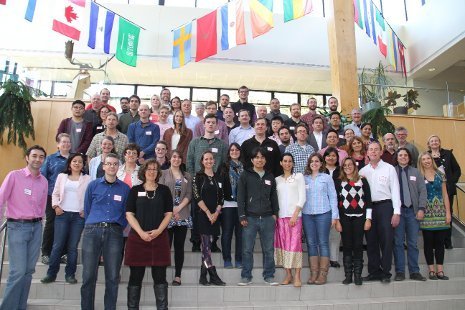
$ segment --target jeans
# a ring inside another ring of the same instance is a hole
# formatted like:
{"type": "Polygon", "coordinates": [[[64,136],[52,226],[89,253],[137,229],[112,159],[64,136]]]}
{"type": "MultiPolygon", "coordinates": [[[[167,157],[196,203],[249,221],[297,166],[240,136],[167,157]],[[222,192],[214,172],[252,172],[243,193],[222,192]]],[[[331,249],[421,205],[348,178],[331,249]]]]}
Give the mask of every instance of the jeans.
{"type": "Polygon", "coordinates": [[[239,220],[238,212],[238,208],[234,207],[227,207],[222,209],[221,220],[222,231],[221,242],[222,252],[223,256],[223,260],[231,262],[231,247],[233,232],[235,236],[235,263],[242,263],[242,227],[239,220]]]}
{"type": "Polygon", "coordinates": [[[311,256],[330,257],[329,246],[329,236],[331,225],[332,218],[331,215],[331,211],[321,214],[315,214],[309,215],[304,213],[302,217],[303,223],[303,227],[307,242],[308,255],[311,256]]]}
{"type": "Polygon", "coordinates": [[[47,273],[48,276],[55,277],[60,269],[60,264],[61,254],[65,246],[67,246],[67,263],[65,269],[65,276],[75,276],[78,254],[77,249],[81,236],[82,231],[84,227],[84,218],[80,217],[79,212],[64,212],[62,215],[56,216],[55,220],[54,235],[54,241],[49,263],[49,267],[47,273]]]}
{"type": "Polygon", "coordinates": [[[116,308],[118,294],[119,278],[122,259],[121,254],[123,243],[123,227],[116,225],[108,227],[100,227],[90,224],[84,227],[82,247],[83,275],[83,283],[81,289],[81,309],[86,310],[90,310],[94,309],[95,292],[98,270],[99,258],[103,253],[105,277],[105,285],[104,306],[105,310],[112,310],[116,308]]]}
{"type": "Polygon", "coordinates": [[[30,289],[32,279],[32,275],[35,271],[35,267],[40,253],[42,230],[42,222],[30,223],[7,222],[7,234],[9,254],[9,273],[2,303],[0,309],[2,310],[27,309],[27,301],[30,289]]]}
{"type": "Polygon", "coordinates": [[[274,246],[275,222],[274,218],[271,216],[255,217],[247,217],[248,225],[243,227],[242,236],[242,263],[243,265],[241,273],[241,277],[251,280],[252,279],[253,259],[253,252],[257,233],[259,234],[263,257],[263,278],[266,279],[273,278],[275,273],[274,250],[274,246]]]}
{"type": "Polygon", "coordinates": [[[405,238],[407,241],[407,249],[408,269],[410,274],[419,272],[419,267],[418,263],[419,251],[417,246],[417,242],[419,230],[419,223],[416,218],[414,209],[412,207],[408,208],[401,208],[401,213],[399,225],[394,229],[394,247],[393,249],[396,273],[405,273],[405,265],[404,242],[405,238]]]}

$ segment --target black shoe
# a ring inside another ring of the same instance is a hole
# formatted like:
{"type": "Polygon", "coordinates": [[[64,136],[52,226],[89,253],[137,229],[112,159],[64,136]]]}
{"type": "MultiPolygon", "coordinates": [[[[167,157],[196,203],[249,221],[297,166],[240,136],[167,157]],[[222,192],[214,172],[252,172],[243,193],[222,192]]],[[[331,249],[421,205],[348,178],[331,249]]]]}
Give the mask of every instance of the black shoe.
{"type": "Polygon", "coordinates": [[[449,280],[449,277],[443,274],[445,273],[442,271],[440,271],[436,273],[436,275],[437,279],[442,280],[449,280]]]}
{"type": "Polygon", "coordinates": [[[166,284],[158,284],[154,285],[154,290],[156,302],[156,309],[159,310],[168,310],[168,284],[164,283],[166,284]]]}
{"type": "Polygon", "coordinates": [[[70,276],[65,276],[65,282],[69,284],[76,284],[78,282],[74,275],[70,276]]]}
{"type": "Polygon", "coordinates": [[[200,243],[193,243],[192,248],[192,252],[199,252],[201,251],[200,247],[200,243]]]}
{"type": "Polygon", "coordinates": [[[354,269],[354,281],[355,285],[362,285],[363,281],[361,276],[363,268],[363,260],[361,259],[353,259],[354,269]]]}
{"type": "Polygon", "coordinates": [[[391,281],[390,277],[382,277],[381,279],[381,283],[385,284],[389,284],[391,281]]]}
{"type": "Polygon", "coordinates": [[[410,278],[411,280],[422,281],[426,281],[426,277],[422,276],[420,273],[412,273],[410,274],[410,278]]]}
{"type": "Polygon", "coordinates": [[[42,281],[40,282],[44,284],[48,284],[54,282],[55,282],[56,278],[56,276],[54,277],[47,275],[39,281],[42,281]]]}
{"type": "Polygon", "coordinates": [[[354,263],[352,257],[353,256],[344,256],[343,259],[343,264],[344,268],[345,278],[342,283],[346,285],[350,284],[353,280],[352,281],[354,270],[354,263]]]}
{"type": "Polygon", "coordinates": [[[362,278],[364,282],[365,281],[378,281],[382,279],[382,277],[378,275],[370,274],[367,276],[362,278]]]}
{"type": "Polygon", "coordinates": [[[206,267],[202,264],[201,269],[199,281],[199,284],[206,286],[209,286],[210,284],[207,279],[207,275],[208,271],[206,267]]]}
{"type": "Polygon", "coordinates": [[[127,304],[128,310],[134,310],[139,309],[140,298],[141,294],[141,286],[132,286],[132,285],[127,287],[128,294],[127,299],[127,304]]]}
{"type": "Polygon", "coordinates": [[[435,272],[436,271],[430,271],[429,274],[429,279],[432,280],[438,280],[438,278],[435,272]]]}
{"type": "MultiPolygon", "coordinates": [[[[394,280],[397,281],[404,281],[405,279],[405,273],[401,272],[397,273],[396,274],[394,280]]],[[[412,275],[410,275],[410,278],[412,278],[412,275]]]]}
{"type": "Polygon", "coordinates": [[[217,242],[213,242],[211,246],[211,252],[214,253],[221,253],[221,250],[216,243],[217,242]]]}
{"type": "Polygon", "coordinates": [[[49,259],[51,258],[47,255],[42,255],[41,260],[42,263],[46,265],[50,264],[49,263],[49,259]]]}
{"type": "Polygon", "coordinates": [[[452,250],[454,247],[453,248],[452,244],[447,244],[445,247],[445,249],[450,250],[452,250]]]}
{"type": "Polygon", "coordinates": [[[211,266],[213,267],[208,268],[208,272],[210,277],[210,284],[220,286],[224,286],[227,284],[221,280],[216,271],[216,270],[215,266],[211,266]]]}
{"type": "Polygon", "coordinates": [[[336,268],[340,268],[341,267],[339,263],[336,261],[330,261],[330,267],[336,268]]]}

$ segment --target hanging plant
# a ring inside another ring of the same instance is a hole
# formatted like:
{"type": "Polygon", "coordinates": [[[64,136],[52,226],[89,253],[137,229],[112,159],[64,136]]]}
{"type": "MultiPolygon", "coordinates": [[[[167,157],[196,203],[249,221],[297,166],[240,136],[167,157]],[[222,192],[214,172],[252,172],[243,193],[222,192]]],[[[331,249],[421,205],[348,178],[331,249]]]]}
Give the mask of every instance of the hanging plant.
{"type": "Polygon", "coordinates": [[[29,137],[35,138],[34,126],[34,122],[31,110],[31,101],[35,101],[34,97],[31,94],[31,89],[22,82],[9,80],[2,84],[0,90],[1,95],[0,96],[0,144],[3,145],[4,135],[5,131],[8,133],[7,138],[7,145],[12,143],[26,150],[27,146],[25,139],[29,137]]]}

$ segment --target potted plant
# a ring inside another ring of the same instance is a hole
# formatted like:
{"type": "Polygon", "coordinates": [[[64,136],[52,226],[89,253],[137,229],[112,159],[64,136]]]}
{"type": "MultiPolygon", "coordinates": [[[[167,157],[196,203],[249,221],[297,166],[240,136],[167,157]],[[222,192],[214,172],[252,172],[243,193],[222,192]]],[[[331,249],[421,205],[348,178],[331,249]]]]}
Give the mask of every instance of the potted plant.
{"type": "Polygon", "coordinates": [[[395,127],[385,116],[391,114],[391,110],[384,106],[383,107],[375,108],[364,112],[362,116],[362,122],[367,122],[371,123],[372,127],[372,132],[374,139],[378,139],[382,137],[388,133],[394,133],[395,127]]]}
{"type": "Polygon", "coordinates": [[[17,145],[25,150],[26,150],[27,146],[25,139],[29,137],[35,138],[34,122],[31,110],[31,101],[35,101],[35,100],[31,93],[31,88],[19,81],[8,80],[8,81],[2,84],[0,88],[0,116],[0,144],[3,144],[4,137],[4,133],[7,132],[7,143],[17,145]]]}
{"type": "Polygon", "coordinates": [[[411,89],[405,94],[403,95],[398,94],[397,91],[389,91],[387,96],[384,98],[386,107],[393,107],[393,114],[408,114],[408,110],[411,109],[416,110],[420,107],[418,99],[419,94],[417,90],[411,89]],[[397,106],[397,99],[401,98],[402,96],[405,104],[401,106],[397,106]]]}
{"type": "Polygon", "coordinates": [[[386,75],[386,67],[380,61],[378,65],[375,69],[368,69],[364,68],[359,76],[359,92],[363,110],[367,111],[373,108],[377,108],[381,107],[382,100],[386,97],[386,93],[390,90],[388,85],[392,84],[392,80],[386,75]]]}
{"type": "Polygon", "coordinates": [[[419,94],[417,90],[411,89],[403,96],[405,98],[402,100],[406,102],[406,106],[408,109],[412,108],[410,109],[416,110],[421,107],[418,100],[419,94]]]}

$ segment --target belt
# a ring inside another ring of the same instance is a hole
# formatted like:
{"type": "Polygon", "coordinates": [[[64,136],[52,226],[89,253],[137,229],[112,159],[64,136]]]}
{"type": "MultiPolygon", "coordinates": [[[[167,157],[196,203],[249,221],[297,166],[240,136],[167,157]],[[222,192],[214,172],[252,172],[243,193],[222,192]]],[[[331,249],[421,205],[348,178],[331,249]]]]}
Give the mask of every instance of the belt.
{"type": "Polygon", "coordinates": [[[389,203],[393,201],[390,199],[385,199],[387,200],[373,201],[372,200],[372,204],[375,205],[385,203],[389,203]]]}
{"type": "Polygon", "coordinates": [[[406,208],[407,209],[411,207],[412,206],[401,205],[402,208],[406,208]]]}
{"type": "Polygon", "coordinates": [[[26,223],[32,223],[41,222],[42,220],[42,218],[25,219],[17,219],[9,218],[8,217],[7,222],[11,222],[26,223]]]}
{"type": "Polygon", "coordinates": [[[109,227],[122,226],[117,223],[101,222],[100,223],[96,223],[85,225],[87,226],[104,227],[104,228],[109,227]]]}

